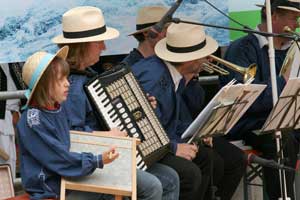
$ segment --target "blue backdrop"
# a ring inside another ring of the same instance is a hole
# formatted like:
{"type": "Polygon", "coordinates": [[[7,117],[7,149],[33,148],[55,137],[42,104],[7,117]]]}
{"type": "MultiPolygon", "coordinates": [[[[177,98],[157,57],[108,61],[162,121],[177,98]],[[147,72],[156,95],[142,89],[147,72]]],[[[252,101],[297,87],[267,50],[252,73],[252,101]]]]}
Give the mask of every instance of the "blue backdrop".
{"type": "MultiPolygon", "coordinates": [[[[121,36],[117,39],[106,42],[108,50],[103,53],[106,55],[128,53],[136,44],[135,40],[127,35],[135,30],[135,18],[138,7],[148,5],[161,5],[170,6],[176,1],[174,0],[141,0],[46,0],[11,0],[7,1],[0,1],[0,11],[1,15],[0,20],[0,63],[16,62],[26,60],[28,56],[37,51],[44,50],[51,52],[56,52],[56,45],[51,43],[51,38],[61,33],[61,22],[62,14],[71,8],[84,5],[89,6],[95,6],[101,8],[104,14],[107,25],[116,28],[120,31],[121,36]]],[[[178,10],[175,14],[175,17],[192,20],[205,23],[228,26],[228,19],[219,13],[204,1],[200,0],[183,0],[183,2],[178,10]]],[[[229,41],[229,32],[221,29],[207,28],[207,33],[219,41],[219,45],[227,45],[229,41]]],[[[217,8],[228,14],[228,0],[210,0],[208,1],[217,6],[217,8]]]]}

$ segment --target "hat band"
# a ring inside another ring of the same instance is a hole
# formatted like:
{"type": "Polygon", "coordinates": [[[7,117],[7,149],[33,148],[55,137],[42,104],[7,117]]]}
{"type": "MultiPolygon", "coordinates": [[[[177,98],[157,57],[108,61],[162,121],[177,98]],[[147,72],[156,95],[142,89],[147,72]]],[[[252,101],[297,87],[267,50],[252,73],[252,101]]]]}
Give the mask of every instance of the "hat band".
{"type": "Polygon", "coordinates": [[[63,31],[63,35],[65,38],[72,39],[82,38],[94,36],[102,34],[106,32],[106,27],[105,25],[102,27],[90,30],[85,31],[73,32],[67,32],[63,31]]]}
{"type": "Polygon", "coordinates": [[[203,48],[206,44],[206,40],[204,40],[204,41],[196,45],[191,46],[187,47],[176,47],[166,44],[168,50],[175,53],[187,53],[199,50],[203,48]]]}
{"type": "Polygon", "coordinates": [[[147,28],[156,24],[157,23],[146,23],[144,24],[137,24],[136,26],[136,30],[141,30],[145,28],[147,28]]]}
{"type": "Polygon", "coordinates": [[[280,6],[291,7],[295,8],[300,10],[300,3],[288,1],[289,0],[284,1],[280,0],[276,0],[271,6],[273,7],[271,8],[276,8],[280,6]]]}

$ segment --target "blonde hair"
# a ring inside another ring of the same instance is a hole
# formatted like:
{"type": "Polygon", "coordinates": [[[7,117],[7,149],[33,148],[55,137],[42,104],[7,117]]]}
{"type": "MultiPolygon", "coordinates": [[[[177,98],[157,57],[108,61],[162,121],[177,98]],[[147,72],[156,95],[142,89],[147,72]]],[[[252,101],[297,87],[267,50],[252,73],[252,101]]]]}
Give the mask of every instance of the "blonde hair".
{"type": "Polygon", "coordinates": [[[88,52],[88,43],[86,42],[82,43],[76,43],[64,44],[60,44],[58,45],[59,47],[60,48],[66,45],[70,46],[69,47],[69,50],[67,59],[66,59],[70,66],[70,68],[74,69],[78,69],[81,65],[81,64],[84,60],[88,52]]]}
{"type": "Polygon", "coordinates": [[[49,105],[50,105],[50,98],[49,100],[50,92],[51,88],[55,82],[57,82],[60,77],[68,76],[70,70],[69,67],[68,63],[63,59],[59,57],[55,57],[49,65],[45,71],[37,84],[36,88],[34,91],[30,104],[34,102],[34,104],[38,107],[45,107],[49,105]]]}

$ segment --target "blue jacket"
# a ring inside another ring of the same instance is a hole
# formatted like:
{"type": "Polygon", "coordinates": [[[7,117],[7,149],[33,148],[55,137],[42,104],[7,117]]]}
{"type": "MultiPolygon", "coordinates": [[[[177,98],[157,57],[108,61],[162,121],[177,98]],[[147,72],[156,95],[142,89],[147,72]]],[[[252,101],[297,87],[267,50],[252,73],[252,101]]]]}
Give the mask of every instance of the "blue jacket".
{"type": "MultiPolygon", "coordinates": [[[[245,114],[234,127],[230,132],[229,135],[232,139],[239,139],[243,138],[243,134],[250,132],[253,130],[260,129],[264,123],[271,110],[273,106],[271,82],[269,64],[268,48],[267,46],[260,48],[258,40],[254,35],[250,34],[233,42],[228,48],[225,55],[225,59],[242,67],[248,67],[250,64],[255,63],[257,64],[257,71],[255,77],[254,83],[259,84],[266,84],[267,87],[245,114]]],[[[286,55],[287,50],[276,50],[275,55],[276,73],[279,74],[281,67],[286,55]]],[[[227,83],[234,78],[241,82],[243,81],[241,74],[231,70],[229,70],[230,74],[229,76],[224,76],[220,78],[220,83],[222,87],[227,83]]],[[[278,94],[280,94],[286,83],[283,77],[279,76],[276,76],[278,90],[278,94]]]]}
{"type": "Polygon", "coordinates": [[[84,90],[84,84],[88,82],[91,78],[84,74],[73,74],[71,73],[70,77],[69,75],[69,80],[70,84],[68,97],[66,101],[61,105],[66,108],[68,115],[67,115],[71,124],[71,130],[75,130],[91,132],[94,130],[100,130],[100,127],[92,107],[84,90]]]}
{"type": "MultiPolygon", "coordinates": [[[[197,80],[192,79],[185,88],[182,94],[182,96],[193,118],[195,118],[200,112],[204,103],[205,94],[204,90],[200,84],[197,80]]],[[[129,66],[133,66],[136,63],[146,58],[136,49],[134,48],[129,54],[129,55],[124,58],[123,62],[127,63],[129,66]]]]}
{"type": "Polygon", "coordinates": [[[134,74],[146,92],[153,96],[155,96],[157,101],[157,107],[156,112],[171,141],[172,152],[176,153],[177,143],[183,142],[181,139],[181,135],[188,126],[191,121],[187,120],[182,121],[181,119],[187,119],[181,115],[190,113],[187,111],[181,96],[175,92],[175,86],[173,82],[172,78],[166,65],[156,56],[153,56],[148,58],[144,59],[137,63],[132,66],[132,70],[134,74]]]}
{"type": "Polygon", "coordinates": [[[89,175],[98,167],[103,167],[102,159],[101,155],[96,156],[90,153],[77,153],[69,151],[70,147],[69,125],[64,108],[60,107],[58,110],[49,110],[30,108],[24,111],[18,124],[17,127],[19,139],[21,171],[22,183],[25,190],[31,195],[31,199],[38,200],[46,198],[58,198],[60,191],[60,182],[61,176],[68,177],[77,177],[89,175]]]}

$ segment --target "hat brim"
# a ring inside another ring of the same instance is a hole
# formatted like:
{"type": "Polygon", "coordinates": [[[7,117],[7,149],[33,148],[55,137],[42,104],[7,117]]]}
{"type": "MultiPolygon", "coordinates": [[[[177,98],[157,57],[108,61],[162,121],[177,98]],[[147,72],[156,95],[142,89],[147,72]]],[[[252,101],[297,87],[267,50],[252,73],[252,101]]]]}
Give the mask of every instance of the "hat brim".
{"type": "Polygon", "coordinates": [[[218,44],[214,39],[209,36],[206,36],[206,45],[202,48],[196,51],[191,52],[187,53],[175,53],[168,50],[166,46],[166,38],[163,39],[158,42],[155,47],[155,52],[157,56],[164,60],[172,62],[185,62],[203,58],[213,53],[217,50],[218,46],[218,44]]]}
{"type": "Polygon", "coordinates": [[[142,33],[149,30],[151,27],[152,26],[148,27],[147,27],[139,30],[132,33],[128,34],[128,36],[136,35],[137,34],[142,33]]]}
{"type": "Polygon", "coordinates": [[[94,42],[108,40],[116,38],[119,36],[119,31],[116,29],[109,27],[107,27],[106,30],[106,32],[95,36],[90,37],[76,38],[73,39],[67,38],[64,37],[63,34],[57,36],[52,39],[52,42],[58,44],[62,44],[77,43],[90,42],[94,42]]]}
{"type": "MultiPolygon", "coordinates": [[[[281,9],[286,10],[297,12],[300,12],[300,10],[296,8],[287,6],[278,6],[277,8],[281,9]]],[[[261,8],[265,8],[265,5],[261,4],[255,4],[256,6],[261,8]]]]}
{"type": "Polygon", "coordinates": [[[47,63],[43,70],[41,72],[34,86],[31,91],[25,106],[29,106],[27,105],[29,104],[31,100],[35,90],[39,82],[45,71],[56,56],[61,58],[65,60],[66,60],[68,54],[69,48],[68,46],[63,46],[63,47],[59,49],[56,53],[57,54],[54,54],[53,58],[50,59],[47,63]]]}

